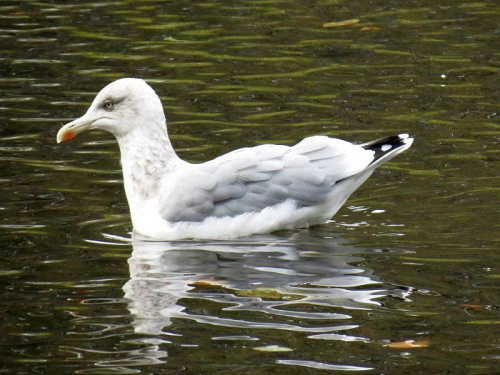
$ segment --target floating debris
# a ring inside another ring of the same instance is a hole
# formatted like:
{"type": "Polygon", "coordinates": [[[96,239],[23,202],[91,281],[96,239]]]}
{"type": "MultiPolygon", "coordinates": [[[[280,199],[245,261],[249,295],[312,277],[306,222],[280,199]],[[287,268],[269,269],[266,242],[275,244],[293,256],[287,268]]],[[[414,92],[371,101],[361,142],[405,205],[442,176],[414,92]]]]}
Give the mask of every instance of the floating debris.
{"type": "Polygon", "coordinates": [[[336,22],[323,23],[323,27],[328,28],[346,26],[350,26],[356,24],[361,20],[358,19],[350,19],[352,20],[348,20],[336,22]]]}
{"type": "Polygon", "coordinates": [[[269,345],[267,346],[255,347],[252,349],[257,351],[264,352],[273,353],[282,352],[288,352],[293,351],[293,349],[276,345],[269,345]]]}
{"type": "Polygon", "coordinates": [[[430,341],[422,341],[406,340],[406,341],[390,343],[386,345],[386,346],[390,348],[401,349],[423,348],[425,348],[430,346],[430,341]]]}
{"type": "Polygon", "coordinates": [[[303,298],[303,296],[299,295],[282,293],[278,290],[265,288],[259,288],[251,290],[239,290],[234,293],[240,297],[255,297],[260,298],[266,300],[298,300],[303,298]]]}

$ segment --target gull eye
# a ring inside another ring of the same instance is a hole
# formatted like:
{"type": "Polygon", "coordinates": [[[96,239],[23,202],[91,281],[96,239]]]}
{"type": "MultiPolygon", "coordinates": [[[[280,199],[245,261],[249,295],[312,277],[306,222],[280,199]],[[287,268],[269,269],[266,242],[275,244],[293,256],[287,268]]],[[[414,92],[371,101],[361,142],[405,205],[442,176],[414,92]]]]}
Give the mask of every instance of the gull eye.
{"type": "Polygon", "coordinates": [[[112,110],[114,106],[113,102],[112,102],[108,100],[104,102],[103,107],[108,111],[112,110]]]}

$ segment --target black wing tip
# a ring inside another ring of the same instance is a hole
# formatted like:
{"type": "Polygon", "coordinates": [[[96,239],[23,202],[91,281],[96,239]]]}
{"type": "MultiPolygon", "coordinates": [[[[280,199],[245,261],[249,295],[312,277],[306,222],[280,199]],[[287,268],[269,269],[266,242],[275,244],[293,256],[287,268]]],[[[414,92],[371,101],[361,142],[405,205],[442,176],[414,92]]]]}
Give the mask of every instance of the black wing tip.
{"type": "Polygon", "coordinates": [[[398,135],[398,138],[399,136],[401,142],[406,145],[411,146],[414,140],[414,138],[410,137],[410,135],[406,133],[403,133],[398,135]]]}
{"type": "Polygon", "coordinates": [[[382,138],[360,145],[364,148],[368,150],[374,151],[374,161],[379,159],[386,155],[391,154],[397,154],[405,150],[410,147],[414,139],[409,136],[409,134],[403,133],[401,134],[395,135],[382,138]]]}
{"type": "Polygon", "coordinates": [[[411,145],[414,139],[409,136],[409,134],[403,133],[396,135],[390,136],[378,139],[362,144],[361,146],[366,149],[374,149],[385,146],[394,146],[411,145]]]}

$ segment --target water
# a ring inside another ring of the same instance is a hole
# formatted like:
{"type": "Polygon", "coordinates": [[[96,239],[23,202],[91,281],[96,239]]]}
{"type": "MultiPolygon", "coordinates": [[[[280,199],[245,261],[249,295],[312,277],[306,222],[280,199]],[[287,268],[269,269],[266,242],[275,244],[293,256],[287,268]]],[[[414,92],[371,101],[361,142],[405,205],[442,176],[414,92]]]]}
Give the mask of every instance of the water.
{"type": "Polygon", "coordinates": [[[0,5],[0,163],[0,247],[1,312],[0,369],[4,373],[26,374],[41,373],[122,374],[145,373],[229,374],[416,373],[488,374],[500,372],[498,235],[499,85],[498,3],[494,1],[388,2],[332,1],[214,1],[166,2],[3,1],[0,5]],[[75,140],[56,146],[55,134],[62,124],[83,114],[96,92],[111,80],[126,76],[146,77],[163,99],[173,143],[182,158],[194,162],[207,160],[235,148],[270,143],[294,144],[306,135],[323,134],[360,142],[405,131],[417,137],[412,148],[378,170],[330,222],[320,227],[230,241],[155,243],[130,241],[131,226],[121,180],[118,149],[111,135],[96,132],[79,135],[75,140]]]}

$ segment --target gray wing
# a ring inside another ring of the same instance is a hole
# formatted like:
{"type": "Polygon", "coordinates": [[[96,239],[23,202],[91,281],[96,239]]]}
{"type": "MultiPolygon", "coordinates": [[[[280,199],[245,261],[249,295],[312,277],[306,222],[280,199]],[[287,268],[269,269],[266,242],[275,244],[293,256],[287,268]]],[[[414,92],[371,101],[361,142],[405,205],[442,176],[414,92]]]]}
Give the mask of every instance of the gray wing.
{"type": "Polygon", "coordinates": [[[277,145],[264,145],[236,150],[203,164],[193,165],[183,171],[178,172],[165,190],[160,200],[160,211],[163,218],[171,222],[187,221],[198,222],[208,217],[232,217],[249,212],[254,212],[291,200],[299,207],[319,205],[327,201],[333,186],[338,182],[363,171],[373,159],[373,152],[347,142],[322,136],[316,136],[305,139],[293,147],[277,145]]]}

